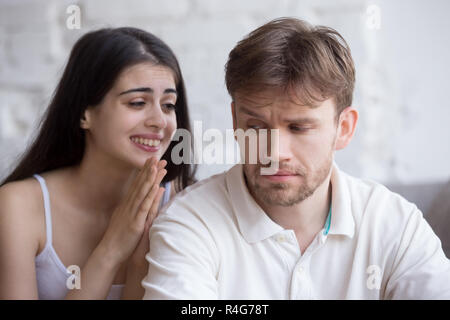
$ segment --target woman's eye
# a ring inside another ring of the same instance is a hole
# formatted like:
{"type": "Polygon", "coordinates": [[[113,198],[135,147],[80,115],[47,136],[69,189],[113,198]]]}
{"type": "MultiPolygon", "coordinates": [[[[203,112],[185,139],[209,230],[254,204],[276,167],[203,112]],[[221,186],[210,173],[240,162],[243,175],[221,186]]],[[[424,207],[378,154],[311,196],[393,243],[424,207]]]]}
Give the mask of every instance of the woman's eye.
{"type": "Polygon", "coordinates": [[[134,102],[130,102],[129,105],[133,107],[140,107],[145,105],[145,101],[136,101],[134,102]]]}
{"type": "Polygon", "coordinates": [[[169,110],[170,111],[175,110],[176,106],[174,104],[168,103],[169,104],[165,104],[163,105],[165,109],[169,110]]]}

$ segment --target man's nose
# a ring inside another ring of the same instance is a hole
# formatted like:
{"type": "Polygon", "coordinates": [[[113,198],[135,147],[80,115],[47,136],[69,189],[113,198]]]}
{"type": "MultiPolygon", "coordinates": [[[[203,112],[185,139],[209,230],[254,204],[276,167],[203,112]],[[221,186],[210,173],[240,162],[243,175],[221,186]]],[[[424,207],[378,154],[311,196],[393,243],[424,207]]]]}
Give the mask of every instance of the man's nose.
{"type": "Polygon", "coordinates": [[[280,129],[276,129],[278,130],[271,134],[271,147],[270,145],[271,153],[271,157],[274,161],[281,162],[288,161],[292,159],[292,154],[291,135],[285,131],[280,129]],[[274,134],[275,133],[275,137],[274,134]]]}
{"type": "Polygon", "coordinates": [[[291,143],[291,136],[288,132],[284,132],[284,131],[277,128],[273,128],[267,131],[267,135],[260,136],[259,147],[259,154],[260,160],[262,164],[266,164],[269,162],[281,162],[291,160],[293,155],[291,143]]]}

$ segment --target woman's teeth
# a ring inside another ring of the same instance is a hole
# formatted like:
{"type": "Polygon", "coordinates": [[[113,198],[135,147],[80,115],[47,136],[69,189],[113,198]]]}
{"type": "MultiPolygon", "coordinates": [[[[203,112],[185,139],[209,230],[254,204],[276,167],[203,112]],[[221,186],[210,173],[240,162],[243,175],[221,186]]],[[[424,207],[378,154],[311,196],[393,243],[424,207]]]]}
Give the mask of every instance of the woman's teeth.
{"type": "Polygon", "coordinates": [[[130,139],[133,141],[133,142],[148,146],[159,146],[160,144],[160,140],[146,139],[144,138],[134,137],[130,139]]]}

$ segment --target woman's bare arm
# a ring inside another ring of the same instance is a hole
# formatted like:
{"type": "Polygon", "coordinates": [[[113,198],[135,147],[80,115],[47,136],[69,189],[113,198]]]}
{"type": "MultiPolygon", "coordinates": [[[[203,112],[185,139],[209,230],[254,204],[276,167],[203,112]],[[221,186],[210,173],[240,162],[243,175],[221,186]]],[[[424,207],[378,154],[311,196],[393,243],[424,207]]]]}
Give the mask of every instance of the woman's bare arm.
{"type": "Polygon", "coordinates": [[[34,198],[30,196],[30,182],[16,182],[5,185],[0,188],[0,299],[38,299],[38,295],[35,268],[35,258],[39,249],[39,239],[41,235],[41,230],[45,230],[45,221],[44,216],[37,214],[34,198]]]}
{"type": "MultiPolygon", "coordinates": [[[[166,172],[161,163],[156,167],[156,161],[147,163],[147,171],[143,170],[122,206],[116,210],[111,219],[110,225],[101,242],[92,253],[81,270],[80,278],[81,288],[77,290],[70,290],[65,299],[104,299],[107,295],[117,272],[120,267],[132,253],[142,236],[150,209],[159,189],[152,186],[158,186],[166,172]]],[[[42,212],[42,199],[33,202],[30,198],[30,191],[25,188],[25,181],[11,183],[0,188],[0,299],[38,299],[35,263],[35,259],[39,249],[40,238],[45,230],[45,218],[42,212]]]]}

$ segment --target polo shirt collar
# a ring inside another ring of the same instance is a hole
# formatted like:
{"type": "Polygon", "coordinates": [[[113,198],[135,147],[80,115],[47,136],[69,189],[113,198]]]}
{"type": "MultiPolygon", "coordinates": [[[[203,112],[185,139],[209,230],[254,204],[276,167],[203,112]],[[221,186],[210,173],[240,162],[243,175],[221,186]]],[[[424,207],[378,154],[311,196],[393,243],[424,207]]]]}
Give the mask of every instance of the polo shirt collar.
{"type": "Polygon", "coordinates": [[[237,164],[226,173],[226,183],[238,224],[241,233],[248,243],[254,243],[270,237],[284,230],[283,228],[268,217],[268,216],[256,202],[249,192],[244,179],[243,167],[242,164],[237,164]]]}
{"type": "Polygon", "coordinates": [[[345,173],[340,170],[334,162],[331,175],[332,192],[331,213],[331,223],[328,235],[332,234],[337,235],[344,235],[353,238],[355,228],[355,224],[351,206],[351,201],[352,199],[348,182],[348,180],[345,173]]]}
{"type": "MultiPolygon", "coordinates": [[[[225,176],[228,193],[231,199],[231,204],[234,210],[240,231],[247,242],[254,243],[268,238],[284,230],[283,228],[272,220],[268,216],[256,202],[249,192],[245,182],[242,164],[237,164],[230,169],[225,176]]],[[[331,224],[327,235],[334,234],[336,235],[341,234],[353,237],[354,233],[354,220],[351,210],[350,193],[343,174],[334,162],[331,176],[332,194],[331,224]]]]}

